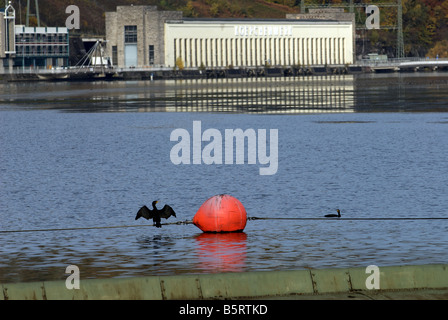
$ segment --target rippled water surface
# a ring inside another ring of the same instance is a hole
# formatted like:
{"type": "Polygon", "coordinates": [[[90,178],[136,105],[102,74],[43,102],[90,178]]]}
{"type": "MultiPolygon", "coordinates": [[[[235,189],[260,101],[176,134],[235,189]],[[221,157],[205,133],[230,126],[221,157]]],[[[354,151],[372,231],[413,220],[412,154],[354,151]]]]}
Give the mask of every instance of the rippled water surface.
{"type": "Polygon", "coordinates": [[[448,218],[448,77],[445,73],[426,74],[337,76],[325,77],[158,82],[20,83],[0,83],[0,282],[11,282],[66,279],[65,267],[75,263],[80,269],[82,278],[100,278],[145,275],[226,272],[385,265],[448,263],[448,219],[382,220],[377,218],[448,218]],[[170,141],[171,132],[180,127],[192,135],[193,121],[201,121],[202,131],[212,128],[223,134],[228,129],[278,129],[278,172],[273,175],[259,175],[262,164],[189,164],[173,165],[169,154],[176,141],[170,141]],[[201,204],[212,195],[227,193],[239,198],[250,216],[270,219],[249,221],[243,233],[205,234],[193,225],[165,225],[160,229],[152,227],[150,221],[133,220],[139,207],[155,200],[172,205],[178,217],[167,222],[191,220],[201,204]],[[341,208],[342,218],[335,220],[312,219],[334,212],[341,208]],[[120,227],[87,229],[93,227],[120,227]]]}

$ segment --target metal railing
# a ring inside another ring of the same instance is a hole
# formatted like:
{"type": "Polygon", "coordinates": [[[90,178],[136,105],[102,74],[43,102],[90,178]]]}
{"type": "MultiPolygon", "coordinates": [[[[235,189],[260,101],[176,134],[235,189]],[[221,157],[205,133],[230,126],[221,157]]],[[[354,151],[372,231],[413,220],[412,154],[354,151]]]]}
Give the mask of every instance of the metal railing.
{"type": "Polygon", "coordinates": [[[440,63],[444,63],[448,62],[448,58],[432,58],[412,57],[409,57],[405,58],[390,58],[386,60],[382,60],[368,59],[357,60],[354,65],[365,66],[397,66],[397,67],[403,63],[408,62],[413,62],[417,63],[418,62],[427,63],[431,63],[435,64],[440,63]]]}
{"type": "MultiPolygon", "coordinates": [[[[167,71],[174,70],[174,67],[158,66],[132,67],[125,67],[121,68],[115,67],[112,68],[108,67],[95,66],[85,67],[54,67],[49,69],[45,66],[38,66],[34,67],[24,66],[26,67],[19,66],[11,69],[5,67],[1,73],[6,74],[60,74],[65,73],[94,72],[103,69],[120,73],[123,72],[146,72],[167,71]]],[[[435,65],[439,64],[445,66],[448,64],[448,58],[431,58],[410,57],[406,58],[393,58],[385,60],[378,60],[366,59],[358,60],[351,65],[357,66],[370,67],[398,67],[401,65],[413,65],[418,66],[420,62],[421,66],[428,65],[435,65]]],[[[225,67],[214,67],[206,69],[228,69],[225,67]]],[[[198,70],[198,68],[193,68],[187,67],[182,70],[198,70]]],[[[236,67],[233,69],[246,69],[252,67],[248,66],[246,67],[236,67]]],[[[276,66],[280,68],[284,66],[276,66]]]]}

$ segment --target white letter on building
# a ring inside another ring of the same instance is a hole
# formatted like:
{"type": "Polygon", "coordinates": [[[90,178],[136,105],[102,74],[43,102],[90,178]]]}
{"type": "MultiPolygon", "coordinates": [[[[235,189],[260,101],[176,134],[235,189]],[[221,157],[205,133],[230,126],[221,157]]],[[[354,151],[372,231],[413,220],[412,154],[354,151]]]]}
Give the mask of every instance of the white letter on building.
{"type": "Polygon", "coordinates": [[[239,35],[242,36],[244,35],[245,30],[244,26],[240,26],[239,29],[239,35]]]}

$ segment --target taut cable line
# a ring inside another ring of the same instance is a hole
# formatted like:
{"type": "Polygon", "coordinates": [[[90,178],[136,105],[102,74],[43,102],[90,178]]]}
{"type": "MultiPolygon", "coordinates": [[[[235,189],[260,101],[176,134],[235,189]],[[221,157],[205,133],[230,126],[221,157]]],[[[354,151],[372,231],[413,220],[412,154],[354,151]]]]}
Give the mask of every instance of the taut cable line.
{"type": "MultiPolygon", "coordinates": [[[[316,220],[337,221],[383,221],[398,220],[404,221],[437,220],[448,220],[448,217],[407,217],[399,218],[387,217],[365,218],[349,218],[345,217],[337,218],[327,218],[299,217],[249,217],[246,219],[250,221],[259,220],[287,220],[310,221],[316,220]]],[[[36,229],[12,230],[0,230],[0,234],[12,233],[33,232],[69,231],[84,230],[104,229],[127,228],[154,227],[154,225],[147,224],[143,225],[131,225],[109,226],[78,227],[66,228],[58,228],[36,229]]],[[[164,223],[161,225],[185,225],[194,223],[190,220],[183,221],[164,223]]]]}

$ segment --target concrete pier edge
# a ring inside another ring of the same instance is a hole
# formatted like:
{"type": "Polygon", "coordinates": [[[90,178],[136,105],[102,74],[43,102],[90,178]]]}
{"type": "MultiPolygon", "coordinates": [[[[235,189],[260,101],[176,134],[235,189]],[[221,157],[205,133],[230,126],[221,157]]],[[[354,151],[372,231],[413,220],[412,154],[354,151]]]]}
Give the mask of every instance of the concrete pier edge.
{"type": "Polygon", "coordinates": [[[282,271],[262,271],[231,273],[197,274],[100,279],[82,279],[82,268],[79,289],[67,289],[65,280],[22,283],[1,283],[0,300],[120,300],[136,300],[140,299],[157,300],[178,300],[231,299],[256,299],[297,296],[304,295],[319,295],[343,293],[370,292],[384,292],[396,290],[411,290],[448,289],[448,264],[431,264],[429,265],[389,266],[378,266],[379,272],[379,289],[370,289],[366,287],[366,280],[373,274],[366,271],[366,267],[325,269],[313,269],[282,271]]]}

